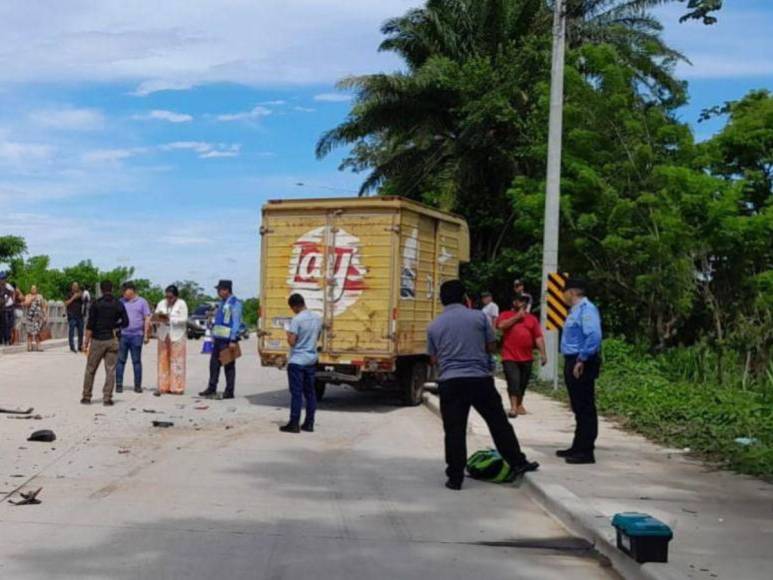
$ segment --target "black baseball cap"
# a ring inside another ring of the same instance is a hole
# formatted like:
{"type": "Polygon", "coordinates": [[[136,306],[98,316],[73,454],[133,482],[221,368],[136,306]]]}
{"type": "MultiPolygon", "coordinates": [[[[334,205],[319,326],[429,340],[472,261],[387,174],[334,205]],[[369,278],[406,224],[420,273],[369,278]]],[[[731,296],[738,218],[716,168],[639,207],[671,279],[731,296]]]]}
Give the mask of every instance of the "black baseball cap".
{"type": "Polygon", "coordinates": [[[587,290],[587,283],[584,279],[578,278],[570,278],[566,283],[564,290],[576,289],[586,293],[587,290]]]}

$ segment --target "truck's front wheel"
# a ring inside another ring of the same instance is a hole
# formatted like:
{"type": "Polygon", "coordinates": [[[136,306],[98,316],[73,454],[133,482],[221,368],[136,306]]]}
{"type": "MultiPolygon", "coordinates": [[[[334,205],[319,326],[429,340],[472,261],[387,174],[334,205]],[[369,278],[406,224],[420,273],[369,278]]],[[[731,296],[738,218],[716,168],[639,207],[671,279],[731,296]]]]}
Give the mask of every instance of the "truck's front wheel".
{"type": "Polygon", "coordinates": [[[416,406],[422,403],[424,387],[428,377],[428,365],[426,361],[421,360],[417,360],[409,365],[401,381],[401,386],[403,394],[403,401],[406,406],[416,406]]]}
{"type": "Polygon", "coordinates": [[[320,401],[324,399],[326,388],[326,381],[316,380],[315,385],[316,401],[320,401]]]}

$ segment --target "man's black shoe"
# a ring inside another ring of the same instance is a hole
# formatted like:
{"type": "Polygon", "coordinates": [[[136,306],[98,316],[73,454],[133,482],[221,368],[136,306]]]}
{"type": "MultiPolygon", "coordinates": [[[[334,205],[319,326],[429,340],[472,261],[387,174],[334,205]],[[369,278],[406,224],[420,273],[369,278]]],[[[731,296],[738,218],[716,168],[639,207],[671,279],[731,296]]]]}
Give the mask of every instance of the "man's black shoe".
{"type": "Polygon", "coordinates": [[[121,386],[116,386],[115,391],[117,393],[122,393],[123,391],[123,387],[121,386]]]}
{"type": "Polygon", "coordinates": [[[143,391],[142,387],[134,387],[134,392],[139,394],[143,393],[143,391]]]}
{"type": "Polygon", "coordinates": [[[457,491],[462,489],[462,482],[458,481],[454,481],[449,479],[445,484],[445,487],[448,489],[457,491]]]}
{"type": "Polygon", "coordinates": [[[308,422],[304,422],[301,427],[301,430],[307,432],[314,432],[314,423],[308,422]]]}
{"type": "Polygon", "coordinates": [[[91,404],[91,400],[86,398],[82,398],[80,402],[84,405],[89,405],[91,404]]]}
{"type": "Polygon", "coordinates": [[[281,432],[292,433],[300,433],[300,428],[298,424],[296,423],[288,423],[288,424],[280,427],[279,429],[281,432]]]}
{"type": "Polygon", "coordinates": [[[104,400],[103,402],[103,406],[113,406],[114,404],[115,403],[111,400],[104,400]]]}
{"type": "Polygon", "coordinates": [[[213,397],[216,395],[216,391],[212,391],[208,389],[207,390],[200,392],[199,395],[200,397],[209,398],[213,397]]]}
{"type": "Polygon", "coordinates": [[[235,397],[234,393],[227,393],[227,392],[223,394],[222,398],[223,400],[230,399],[234,399],[235,397]]]}
{"type": "Polygon", "coordinates": [[[567,457],[571,455],[574,455],[575,453],[574,449],[570,447],[566,449],[560,450],[555,451],[556,456],[563,458],[567,457]]]}
{"type": "Polygon", "coordinates": [[[516,466],[512,467],[512,477],[515,478],[523,474],[528,472],[532,472],[538,470],[539,466],[539,462],[533,462],[526,461],[516,466]]]}
{"type": "Polygon", "coordinates": [[[595,464],[595,458],[593,454],[581,453],[576,453],[566,457],[565,460],[567,464],[595,464]]]}

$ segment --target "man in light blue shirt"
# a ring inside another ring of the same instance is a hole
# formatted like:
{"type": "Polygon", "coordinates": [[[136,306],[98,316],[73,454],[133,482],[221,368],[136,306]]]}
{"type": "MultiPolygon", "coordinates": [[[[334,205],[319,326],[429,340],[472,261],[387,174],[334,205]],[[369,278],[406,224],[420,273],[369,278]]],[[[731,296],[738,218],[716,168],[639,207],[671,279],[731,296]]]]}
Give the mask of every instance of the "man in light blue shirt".
{"type": "Polygon", "coordinates": [[[288,363],[288,377],[291,400],[290,422],[286,425],[279,428],[281,432],[298,433],[302,430],[308,432],[313,432],[316,407],[315,379],[316,365],[318,359],[317,346],[322,326],[322,322],[319,316],[306,308],[305,301],[302,295],[296,293],[290,296],[288,304],[295,315],[292,320],[287,331],[288,343],[291,347],[288,363]],[[306,414],[304,422],[300,425],[301,409],[304,397],[306,401],[306,414]]]}
{"type": "Polygon", "coordinates": [[[466,308],[464,304],[467,295],[461,280],[451,280],[441,284],[440,297],[445,310],[429,326],[427,332],[428,350],[432,363],[439,368],[439,392],[441,413],[445,435],[446,473],[447,477],[446,488],[460,491],[464,478],[464,471],[467,460],[466,435],[469,412],[472,407],[484,418],[496,447],[502,458],[510,465],[513,477],[538,469],[537,462],[529,462],[521,450],[513,428],[507,418],[501,399],[494,382],[490,355],[496,351],[496,338],[490,321],[482,311],[466,308]]]}
{"type": "Polygon", "coordinates": [[[576,419],[576,427],[573,442],[570,448],[557,451],[557,455],[564,458],[569,464],[595,464],[594,447],[598,432],[598,422],[595,401],[595,384],[600,368],[600,354],[602,338],[601,322],[598,308],[586,298],[586,282],[576,279],[567,281],[564,291],[565,302],[572,307],[565,322],[561,342],[561,351],[565,358],[564,376],[570,399],[571,407],[576,419]]]}

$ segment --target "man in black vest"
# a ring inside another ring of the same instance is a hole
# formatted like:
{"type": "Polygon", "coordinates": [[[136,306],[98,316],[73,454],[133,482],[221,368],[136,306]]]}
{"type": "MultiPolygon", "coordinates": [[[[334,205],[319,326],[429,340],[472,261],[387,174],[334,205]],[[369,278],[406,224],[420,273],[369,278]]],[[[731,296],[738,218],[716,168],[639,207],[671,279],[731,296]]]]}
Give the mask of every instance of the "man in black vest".
{"type": "Polygon", "coordinates": [[[128,326],[129,320],[126,310],[122,302],[113,296],[113,283],[107,280],[100,283],[102,295],[91,307],[88,319],[85,342],[85,348],[88,354],[87,365],[83,385],[82,404],[90,404],[95,376],[100,364],[104,358],[106,375],[103,391],[103,404],[108,407],[113,405],[112,397],[116,379],[116,368],[119,344],[120,330],[128,326]]]}

